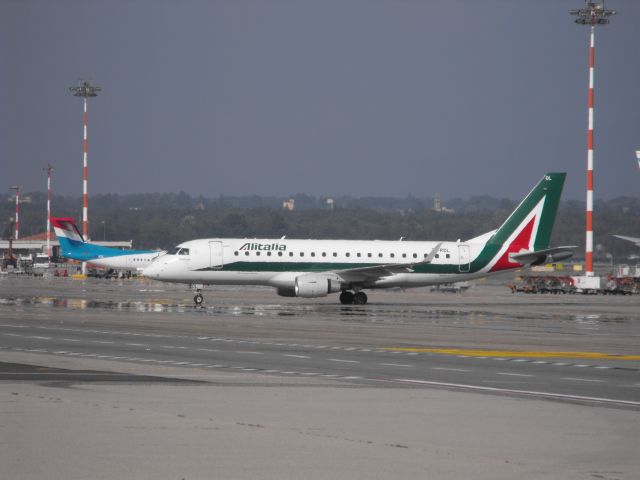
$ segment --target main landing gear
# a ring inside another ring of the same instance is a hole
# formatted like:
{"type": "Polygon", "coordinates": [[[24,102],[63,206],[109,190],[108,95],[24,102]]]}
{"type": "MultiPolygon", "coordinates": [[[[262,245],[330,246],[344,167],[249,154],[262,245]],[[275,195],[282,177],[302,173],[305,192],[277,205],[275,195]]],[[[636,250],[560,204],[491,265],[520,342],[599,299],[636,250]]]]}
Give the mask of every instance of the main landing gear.
{"type": "Polygon", "coordinates": [[[339,298],[342,305],[348,305],[353,304],[358,305],[365,305],[368,299],[367,295],[362,291],[355,292],[347,291],[346,290],[341,293],[339,298]]]}
{"type": "Polygon", "coordinates": [[[194,302],[196,306],[201,306],[204,300],[202,295],[199,290],[198,292],[194,297],[194,302]]]}

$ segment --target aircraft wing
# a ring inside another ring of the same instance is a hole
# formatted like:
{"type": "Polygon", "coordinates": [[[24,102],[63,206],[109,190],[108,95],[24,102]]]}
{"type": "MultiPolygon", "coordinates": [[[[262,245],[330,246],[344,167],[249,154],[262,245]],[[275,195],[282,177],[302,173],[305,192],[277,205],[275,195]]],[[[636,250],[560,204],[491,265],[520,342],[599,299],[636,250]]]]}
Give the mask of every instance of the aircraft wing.
{"type": "Polygon", "coordinates": [[[563,246],[552,248],[528,252],[514,253],[510,254],[510,259],[524,265],[538,265],[550,262],[556,262],[570,258],[574,254],[574,250],[578,246],[563,246]]]}
{"type": "Polygon", "coordinates": [[[630,242],[635,243],[636,246],[640,247],[640,238],[636,237],[632,237],[620,235],[613,235],[613,236],[630,242]]]}
{"type": "Polygon", "coordinates": [[[417,265],[426,264],[431,262],[442,245],[440,241],[423,260],[418,262],[399,264],[388,264],[354,268],[339,270],[335,271],[343,280],[350,282],[369,281],[401,273],[411,273],[417,265]]]}

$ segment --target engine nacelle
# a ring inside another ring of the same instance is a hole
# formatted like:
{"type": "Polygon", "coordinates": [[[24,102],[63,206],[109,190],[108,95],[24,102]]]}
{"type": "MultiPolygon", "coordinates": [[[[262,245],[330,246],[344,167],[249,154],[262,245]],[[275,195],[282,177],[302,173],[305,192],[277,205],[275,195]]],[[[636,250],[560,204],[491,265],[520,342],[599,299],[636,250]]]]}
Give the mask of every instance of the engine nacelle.
{"type": "Polygon", "coordinates": [[[294,289],[296,297],[313,298],[326,296],[330,293],[339,292],[341,289],[341,281],[339,277],[335,275],[319,274],[307,274],[296,277],[294,289]]]}
{"type": "Polygon", "coordinates": [[[296,296],[296,292],[294,287],[279,287],[281,288],[277,288],[277,293],[279,296],[286,297],[294,297],[296,296]]]}

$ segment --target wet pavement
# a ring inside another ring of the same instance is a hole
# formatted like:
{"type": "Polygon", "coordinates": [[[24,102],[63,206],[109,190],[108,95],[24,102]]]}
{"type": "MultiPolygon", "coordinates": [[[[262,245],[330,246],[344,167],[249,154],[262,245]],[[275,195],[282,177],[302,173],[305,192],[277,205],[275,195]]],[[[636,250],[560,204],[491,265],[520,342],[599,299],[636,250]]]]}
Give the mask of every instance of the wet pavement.
{"type": "Polygon", "coordinates": [[[463,295],[431,292],[424,290],[370,292],[371,302],[365,306],[341,306],[333,296],[315,301],[277,297],[271,288],[214,287],[205,292],[206,306],[198,308],[191,303],[191,293],[180,285],[157,284],[144,279],[108,280],[37,279],[19,276],[12,282],[0,282],[0,355],[15,352],[105,360],[106,369],[110,362],[176,366],[191,370],[222,370],[258,373],[271,376],[301,376],[369,386],[448,388],[479,391],[499,395],[516,395],[640,408],[640,297],[624,297],[513,295],[497,280],[481,283],[463,295]]]}
{"type": "Polygon", "coordinates": [[[0,478],[239,478],[323,478],[417,478],[427,472],[443,479],[473,478],[636,479],[640,473],[636,442],[640,431],[640,297],[511,295],[503,278],[480,282],[463,294],[430,293],[428,289],[401,291],[371,291],[367,306],[341,306],[335,296],[314,300],[277,297],[271,288],[207,288],[204,309],[192,305],[193,294],[181,285],[158,284],[144,279],[114,280],[15,277],[1,276],[0,287],[0,478]]]}

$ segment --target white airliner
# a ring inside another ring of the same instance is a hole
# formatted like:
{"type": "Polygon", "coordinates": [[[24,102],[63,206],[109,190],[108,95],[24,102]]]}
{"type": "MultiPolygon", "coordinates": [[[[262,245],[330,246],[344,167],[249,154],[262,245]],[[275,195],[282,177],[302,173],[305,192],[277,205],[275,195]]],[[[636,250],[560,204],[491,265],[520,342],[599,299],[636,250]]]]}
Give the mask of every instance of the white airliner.
{"type": "Polygon", "coordinates": [[[164,251],[148,250],[124,250],[102,246],[86,242],[77,227],[73,218],[52,218],[51,221],[60,244],[61,256],[75,260],[86,262],[93,265],[118,270],[140,271],[147,266],[156,258],[165,252],[164,251]]]}
{"type": "Polygon", "coordinates": [[[634,237],[619,235],[613,235],[613,236],[618,238],[624,240],[634,243],[637,247],[640,247],[640,237],[634,237]]]}
{"type": "Polygon", "coordinates": [[[549,248],[550,237],[566,173],[547,173],[499,228],[478,237],[465,241],[381,241],[212,238],[188,241],[180,244],[152,262],[142,273],[146,277],[162,281],[192,284],[198,291],[194,300],[197,305],[203,302],[201,288],[208,284],[243,285],[263,285],[275,287],[279,295],[309,298],[322,297],[332,293],[340,293],[340,303],[365,305],[367,298],[364,289],[396,287],[416,287],[475,279],[506,270],[570,258],[574,247],[549,248]]]}

